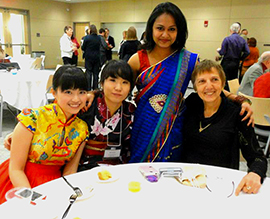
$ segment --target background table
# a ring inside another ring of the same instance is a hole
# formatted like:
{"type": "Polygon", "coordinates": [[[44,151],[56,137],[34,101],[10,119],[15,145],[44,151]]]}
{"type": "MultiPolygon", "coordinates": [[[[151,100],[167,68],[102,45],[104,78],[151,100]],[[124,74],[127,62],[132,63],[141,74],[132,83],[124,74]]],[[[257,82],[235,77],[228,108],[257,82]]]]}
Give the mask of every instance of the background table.
{"type": "Polygon", "coordinates": [[[11,72],[3,71],[0,72],[0,88],[5,102],[17,109],[21,110],[25,108],[36,108],[45,104],[45,97],[46,87],[49,76],[54,74],[54,70],[35,70],[31,69],[29,70],[23,69],[25,70],[19,70],[17,74],[13,75],[11,72]]]}
{"type": "MultiPolygon", "coordinates": [[[[257,195],[250,195],[242,193],[237,197],[233,194],[230,198],[211,193],[206,189],[195,188],[182,185],[173,178],[162,178],[156,183],[151,183],[145,180],[137,169],[141,165],[150,165],[146,163],[140,164],[134,164],[120,165],[113,167],[107,168],[118,180],[108,183],[99,183],[96,173],[102,169],[101,167],[67,176],[70,183],[81,188],[88,186],[93,186],[94,190],[92,195],[88,199],[75,202],[71,208],[67,218],[77,218],[86,219],[93,218],[98,219],[113,218],[117,219],[128,218],[134,219],[159,218],[157,219],[172,218],[234,218],[239,217],[247,219],[256,218],[269,218],[268,208],[270,201],[270,181],[268,177],[257,195]],[[137,181],[141,183],[141,192],[133,193],[128,190],[128,184],[132,181],[137,181]]],[[[35,206],[22,204],[21,200],[14,198],[5,203],[0,206],[1,215],[5,215],[5,219],[12,218],[44,218],[48,219],[57,218],[61,218],[69,203],[69,198],[73,191],[62,178],[57,179],[37,187],[33,190],[47,195],[47,200],[39,203],[35,206]]],[[[223,168],[208,166],[204,166],[206,173],[210,177],[217,177],[234,181],[236,187],[246,173],[239,171],[223,168]]],[[[155,163],[151,165],[157,169],[164,167],[181,167],[192,164],[172,163],[155,163]]]]}

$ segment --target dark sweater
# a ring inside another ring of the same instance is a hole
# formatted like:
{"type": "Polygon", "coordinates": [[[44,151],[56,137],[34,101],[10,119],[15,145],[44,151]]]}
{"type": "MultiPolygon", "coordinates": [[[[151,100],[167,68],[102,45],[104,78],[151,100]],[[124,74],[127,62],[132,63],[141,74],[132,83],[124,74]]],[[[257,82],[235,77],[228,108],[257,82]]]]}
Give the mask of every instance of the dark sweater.
{"type": "Polygon", "coordinates": [[[128,41],[124,42],[120,49],[120,59],[121,59],[127,62],[131,56],[137,52],[138,50],[138,46],[139,48],[140,42],[137,40],[126,40],[128,41]]]}
{"type": "Polygon", "coordinates": [[[223,93],[221,94],[222,100],[221,104],[217,112],[209,118],[204,118],[204,106],[203,102],[197,94],[193,93],[186,100],[186,110],[185,115],[183,136],[184,136],[182,157],[181,161],[192,163],[197,163],[217,166],[238,169],[239,167],[239,148],[247,162],[250,171],[254,172],[261,176],[262,182],[265,177],[267,169],[267,162],[255,136],[254,130],[251,126],[247,126],[247,121],[241,122],[243,116],[239,115],[241,108],[230,101],[225,97],[223,93]],[[242,134],[246,140],[245,144],[239,142],[239,133],[243,133],[242,134]],[[200,124],[200,120],[203,128],[210,124],[210,125],[201,132],[199,132],[200,124]]]}

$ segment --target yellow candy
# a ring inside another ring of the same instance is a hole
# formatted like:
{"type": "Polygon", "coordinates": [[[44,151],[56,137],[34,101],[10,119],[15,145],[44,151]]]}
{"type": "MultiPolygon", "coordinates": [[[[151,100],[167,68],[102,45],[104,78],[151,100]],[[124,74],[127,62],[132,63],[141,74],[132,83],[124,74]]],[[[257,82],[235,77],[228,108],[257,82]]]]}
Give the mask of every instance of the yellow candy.
{"type": "Polygon", "coordinates": [[[129,191],[133,192],[136,193],[134,192],[139,192],[141,188],[140,183],[138,182],[133,181],[129,183],[128,186],[129,191]]]}

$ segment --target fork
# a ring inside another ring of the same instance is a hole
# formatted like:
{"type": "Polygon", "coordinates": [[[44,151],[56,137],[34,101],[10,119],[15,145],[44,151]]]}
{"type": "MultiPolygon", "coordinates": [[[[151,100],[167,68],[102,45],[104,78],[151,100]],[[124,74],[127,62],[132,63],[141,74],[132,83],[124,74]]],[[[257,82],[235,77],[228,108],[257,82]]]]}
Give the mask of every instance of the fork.
{"type": "Polygon", "coordinates": [[[63,175],[62,177],[66,182],[75,192],[78,197],[81,197],[83,194],[80,188],[78,187],[73,187],[63,175]]]}
{"type": "Polygon", "coordinates": [[[77,194],[72,194],[69,199],[70,203],[68,207],[64,213],[62,217],[62,219],[64,219],[67,215],[71,207],[76,200],[78,196],[77,194]]]}

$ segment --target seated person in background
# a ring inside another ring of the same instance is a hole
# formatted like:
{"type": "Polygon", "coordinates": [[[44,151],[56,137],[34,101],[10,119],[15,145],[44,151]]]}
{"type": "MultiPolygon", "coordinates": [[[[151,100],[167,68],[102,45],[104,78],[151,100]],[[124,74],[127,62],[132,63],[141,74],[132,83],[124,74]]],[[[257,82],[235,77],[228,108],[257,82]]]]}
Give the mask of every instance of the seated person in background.
{"type": "Polygon", "coordinates": [[[57,102],[53,104],[48,105],[35,109],[24,109],[18,116],[19,121],[13,133],[10,158],[0,165],[0,204],[5,202],[5,193],[14,187],[23,187],[32,188],[57,178],[61,177],[61,175],[66,175],[77,172],[79,160],[85,145],[85,141],[88,140],[88,131],[87,124],[75,115],[85,106],[87,98],[87,83],[85,75],[81,69],[70,66],[61,66],[55,73],[53,79],[53,94],[57,102]],[[64,165],[63,172],[60,171],[64,165]]]}
{"type": "MultiPolygon", "coordinates": [[[[98,166],[99,163],[116,164],[128,162],[130,147],[130,136],[133,119],[133,114],[135,110],[135,106],[125,100],[132,90],[134,85],[132,71],[130,67],[126,62],[122,61],[110,60],[102,70],[100,82],[102,90],[97,92],[93,101],[89,109],[84,113],[79,115],[80,118],[84,120],[88,124],[89,132],[89,141],[87,142],[80,161],[78,171],[86,170],[98,166]],[[113,151],[114,149],[114,153],[108,153],[113,151]],[[106,155],[111,154],[111,156],[106,155]]],[[[9,150],[12,136],[12,133],[7,136],[4,142],[5,147],[9,150]]]]}
{"type": "Polygon", "coordinates": [[[253,88],[255,80],[260,76],[264,74],[266,70],[270,68],[270,51],[265,51],[261,56],[258,62],[252,65],[247,71],[244,75],[244,76],[239,87],[238,92],[240,92],[250,96],[253,96],[253,88]]]}
{"type": "Polygon", "coordinates": [[[82,155],[78,171],[80,171],[92,168],[96,166],[100,163],[114,164],[127,163],[130,150],[130,139],[131,127],[133,120],[133,114],[136,106],[124,100],[130,95],[134,85],[132,71],[129,65],[125,62],[121,60],[117,61],[113,59],[106,64],[101,73],[100,85],[102,90],[97,93],[88,111],[79,116],[82,119],[88,124],[90,136],[82,155]]]}
{"type": "Polygon", "coordinates": [[[267,72],[256,79],[254,83],[253,94],[254,97],[269,98],[270,98],[270,72],[267,72]]]}
{"type": "Polygon", "coordinates": [[[192,82],[197,93],[190,94],[186,100],[186,108],[183,131],[183,151],[181,161],[192,163],[197,163],[237,169],[239,168],[239,149],[241,148],[242,153],[246,160],[249,168],[248,174],[241,181],[236,190],[235,194],[238,195],[241,190],[246,193],[257,193],[266,175],[267,167],[267,162],[255,136],[254,130],[251,126],[247,126],[247,121],[242,121],[243,117],[239,115],[241,107],[236,105],[226,98],[223,92],[225,81],[225,75],[220,65],[210,60],[204,60],[196,66],[192,76],[192,82]],[[246,145],[239,145],[238,132],[241,132],[247,141],[246,145]]]}
{"type": "Polygon", "coordinates": [[[256,48],[257,43],[256,39],[253,37],[252,37],[248,39],[248,44],[250,51],[250,53],[248,57],[247,56],[243,62],[241,74],[241,79],[249,67],[253,65],[254,63],[258,62],[259,55],[259,51],[257,47],[256,48]]]}

